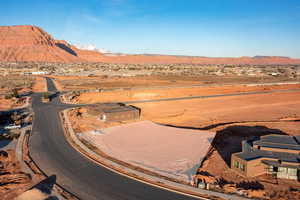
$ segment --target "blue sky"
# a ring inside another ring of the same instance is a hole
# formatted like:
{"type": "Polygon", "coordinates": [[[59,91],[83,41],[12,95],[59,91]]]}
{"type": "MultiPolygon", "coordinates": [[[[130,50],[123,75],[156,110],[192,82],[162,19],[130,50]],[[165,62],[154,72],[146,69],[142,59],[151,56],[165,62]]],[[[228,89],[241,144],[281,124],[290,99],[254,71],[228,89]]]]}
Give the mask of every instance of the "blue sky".
{"type": "Polygon", "coordinates": [[[57,39],[63,39],[71,43],[82,44],[93,44],[100,48],[108,49],[113,52],[132,53],[149,53],[204,56],[221,57],[231,57],[264,55],[287,56],[300,58],[300,0],[294,0],[71,0],[67,1],[59,0],[11,0],[1,2],[0,11],[0,25],[20,25],[27,24],[40,26],[57,39]]]}

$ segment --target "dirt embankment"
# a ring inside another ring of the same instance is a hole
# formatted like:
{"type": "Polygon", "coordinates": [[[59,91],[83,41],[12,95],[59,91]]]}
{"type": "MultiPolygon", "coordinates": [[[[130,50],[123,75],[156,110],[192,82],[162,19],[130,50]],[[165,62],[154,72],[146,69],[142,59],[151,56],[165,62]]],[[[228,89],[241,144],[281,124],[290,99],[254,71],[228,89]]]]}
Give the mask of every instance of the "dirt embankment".
{"type": "Polygon", "coordinates": [[[7,199],[7,200],[11,199],[24,192],[24,189],[28,189],[28,186],[32,185],[32,179],[30,175],[25,173],[21,171],[20,164],[16,161],[15,154],[13,150],[9,150],[5,151],[0,151],[0,196],[2,200],[7,199]]]}

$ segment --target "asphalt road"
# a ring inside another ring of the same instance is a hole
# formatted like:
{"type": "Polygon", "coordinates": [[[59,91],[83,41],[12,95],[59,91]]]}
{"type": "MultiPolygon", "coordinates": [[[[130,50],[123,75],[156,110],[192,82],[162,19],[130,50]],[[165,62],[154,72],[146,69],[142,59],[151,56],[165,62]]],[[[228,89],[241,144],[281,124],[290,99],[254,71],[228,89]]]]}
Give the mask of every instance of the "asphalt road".
{"type": "MultiPolygon", "coordinates": [[[[40,101],[41,94],[33,94],[32,106],[35,113],[32,134],[29,143],[30,153],[34,160],[45,173],[49,176],[56,175],[57,179],[57,183],[73,193],[81,199],[88,200],[104,199],[107,200],[154,200],[158,199],[167,200],[188,200],[193,198],[157,188],[125,177],[110,171],[94,163],[80,154],[66,141],[60,121],[58,112],[71,106],[60,103],[59,97],[54,97],[50,103],[45,104],[40,101]]],[[[48,79],[48,90],[52,92],[57,91],[52,81],[48,79]]]]}

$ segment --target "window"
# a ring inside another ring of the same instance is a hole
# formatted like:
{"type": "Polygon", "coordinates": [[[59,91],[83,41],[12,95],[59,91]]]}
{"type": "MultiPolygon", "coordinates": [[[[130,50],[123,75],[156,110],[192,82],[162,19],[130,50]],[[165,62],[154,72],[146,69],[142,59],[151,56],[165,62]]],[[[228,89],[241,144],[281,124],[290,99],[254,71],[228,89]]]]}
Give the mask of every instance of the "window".
{"type": "Polygon", "coordinates": [[[283,167],[278,167],[278,172],[285,173],[287,173],[287,168],[283,167]]]}
{"type": "Polygon", "coordinates": [[[239,162],[238,161],[234,161],[234,166],[235,168],[239,168],[239,162]]]}
{"type": "Polygon", "coordinates": [[[244,164],[240,164],[240,169],[243,171],[245,171],[245,165],[244,164]]]}
{"type": "Polygon", "coordinates": [[[288,174],[291,176],[297,176],[297,169],[289,168],[288,169],[288,174]]]}

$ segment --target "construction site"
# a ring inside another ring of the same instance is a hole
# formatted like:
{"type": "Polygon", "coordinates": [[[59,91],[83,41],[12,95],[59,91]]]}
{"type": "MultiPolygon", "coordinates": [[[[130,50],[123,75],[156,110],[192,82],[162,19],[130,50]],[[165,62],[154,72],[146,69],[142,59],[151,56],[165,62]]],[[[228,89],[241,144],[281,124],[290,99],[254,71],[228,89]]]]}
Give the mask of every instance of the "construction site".
{"type": "MultiPolygon", "coordinates": [[[[245,141],[273,134],[298,137],[300,130],[299,122],[300,116],[299,108],[300,98],[296,91],[300,88],[300,84],[284,84],[249,85],[245,84],[201,86],[175,86],[168,88],[151,89],[140,88],[128,90],[117,90],[94,92],[80,92],[76,94],[67,93],[65,98],[68,103],[97,103],[95,107],[84,107],[73,110],[69,114],[74,129],[83,140],[88,141],[104,153],[130,164],[161,175],[198,185],[203,183],[212,185],[209,187],[229,193],[242,193],[252,197],[263,198],[270,196],[291,195],[291,199],[296,199],[300,185],[297,178],[283,178],[279,175],[275,177],[270,175],[270,171],[264,169],[263,173],[255,173],[258,169],[248,166],[238,159],[239,152],[243,152],[245,141]],[[127,102],[140,110],[140,116],[134,119],[130,118],[122,120],[104,121],[96,107],[107,106],[121,106],[113,102],[127,102]],[[187,137],[190,131],[195,131],[196,137],[192,140],[180,138],[180,132],[176,133],[176,129],[187,137]],[[205,135],[209,136],[213,140],[203,139],[205,135]],[[166,141],[168,145],[164,142],[160,146],[158,141],[166,141]],[[153,127],[158,126],[163,128],[159,130],[153,127]],[[187,171],[191,172],[188,176],[184,175],[187,171]],[[252,175],[243,174],[244,171],[252,175]],[[170,128],[175,131],[166,131],[170,128]],[[209,141],[205,146],[204,141],[209,141]],[[151,152],[148,157],[146,152],[151,152]],[[238,167],[235,160],[239,161],[238,167]],[[174,149],[170,143],[174,143],[174,149]],[[177,158],[173,156],[181,155],[177,158]],[[238,93],[242,95],[234,95],[238,93]]],[[[249,154],[257,152],[249,149],[249,154]]],[[[261,161],[265,167],[267,161],[261,161]]],[[[299,167],[299,161],[296,161],[295,165],[299,167]]],[[[280,159],[272,156],[271,160],[280,159]]],[[[287,173],[295,174],[294,170],[287,173]]],[[[279,168],[278,163],[274,169],[279,168]]]]}

